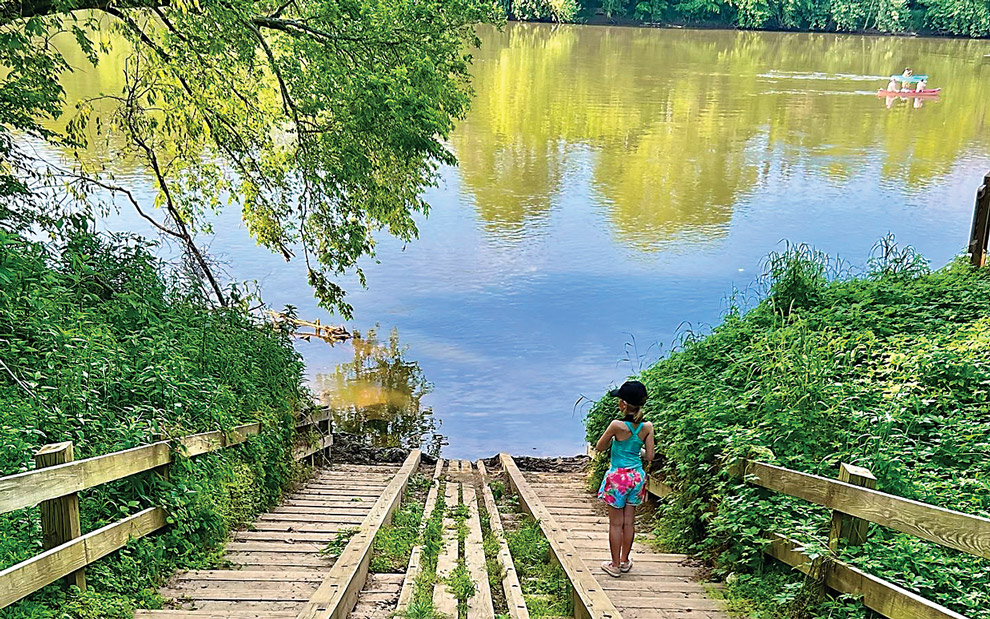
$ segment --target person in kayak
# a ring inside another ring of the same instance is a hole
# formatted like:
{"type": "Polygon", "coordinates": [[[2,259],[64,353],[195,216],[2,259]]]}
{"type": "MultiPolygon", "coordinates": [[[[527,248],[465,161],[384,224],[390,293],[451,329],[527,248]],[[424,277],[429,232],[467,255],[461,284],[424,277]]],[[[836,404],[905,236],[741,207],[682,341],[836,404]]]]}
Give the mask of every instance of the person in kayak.
{"type": "Polygon", "coordinates": [[[909,84],[911,83],[913,75],[913,71],[910,67],[906,67],[901,75],[901,90],[909,90],[910,88],[909,84]]]}
{"type": "Polygon", "coordinates": [[[654,433],[652,423],[643,421],[642,408],[648,397],[646,387],[638,381],[627,381],[619,388],[609,392],[610,396],[618,398],[618,407],[624,418],[620,420],[613,420],[597,442],[595,448],[600,453],[610,448],[610,465],[599,489],[598,496],[609,507],[609,545],[611,561],[602,562],[601,567],[609,576],[618,577],[632,569],[630,554],[635,534],[634,522],[635,507],[643,502],[646,492],[646,477],[642,460],[652,461],[654,454],[654,433]]]}

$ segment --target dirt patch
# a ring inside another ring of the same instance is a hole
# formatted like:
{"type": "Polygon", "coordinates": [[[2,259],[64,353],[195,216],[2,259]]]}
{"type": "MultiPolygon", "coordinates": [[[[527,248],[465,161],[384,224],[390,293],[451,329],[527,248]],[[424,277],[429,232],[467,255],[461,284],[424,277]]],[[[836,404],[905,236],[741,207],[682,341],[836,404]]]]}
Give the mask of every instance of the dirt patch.
{"type": "MultiPolygon", "coordinates": [[[[358,435],[343,433],[333,433],[334,442],[331,451],[331,463],[368,465],[383,464],[402,464],[409,455],[409,451],[401,448],[380,448],[367,445],[364,437],[358,435]]],[[[436,459],[424,453],[420,462],[427,465],[436,463],[436,459]]]]}

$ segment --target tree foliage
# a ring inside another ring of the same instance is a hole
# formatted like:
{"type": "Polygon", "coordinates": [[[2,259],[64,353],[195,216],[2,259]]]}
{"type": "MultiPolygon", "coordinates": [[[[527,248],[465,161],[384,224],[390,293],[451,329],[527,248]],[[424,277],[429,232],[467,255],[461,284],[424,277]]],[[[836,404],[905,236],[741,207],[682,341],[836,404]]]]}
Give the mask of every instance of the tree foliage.
{"type": "Polygon", "coordinates": [[[0,9],[0,61],[13,70],[0,81],[0,189],[5,195],[39,199],[40,189],[29,182],[46,178],[15,144],[12,130],[71,145],[83,144],[92,133],[108,143],[114,156],[139,162],[153,179],[158,193],[154,205],[145,204],[106,170],[106,161],[77,163],[70,171],[58,170],[58,182],[69,181],[78,196],[97,200],[110,194],[127,201],[164,234],[182,241],[217,299],[225,301],[221,287],[194,241],[210,211],[232,205],[241,209],[248,230],[258,243],[289,258],[300,252],[307,263],[310,281],[323,305],[349,314],[343,291],[331,278],[357,266],[358,258],[375,252],[374,232],[382,230],[408,241],[418,233],[413,215],[429,209],[420,196],[424,187],[434,182],[437,165],[455,161],[443,142],[469,105],[469,46],[477,43],[471,24],[495,19],[495,8],[477,0],[210,0],[196,1],[20,0],[0,9]],[[129,47],[123,90],[79,103],[64,133],[54,133],[44,125],[61,114],[63,93],[57,79],[67,66],[55,42],[63,46],[70,35],[95,64],[111,40],[129,47]],[[167,219],[156,219],[151,206],[161,207],[167,219]]]}
{"type": "MultiPolygon", "coordinates": [[[[638,21],[698,24],[723,24],[746,29],[852,32],[873,32],[892,33],[915,32],[982,37],[990,36],[990,5],[984,0],[670,0],[641,0],[637,2],[622,0],[580,0],[576,9],[570,16],[565,15],[557,21],[575,21],[599,11],[611,19],[630,18],[638,21]]],[[[520,20],[547,21],[541,13],[533,16],[524,11],[514,10],[510,13],[520,20]]],[[[542,3],[547,0],[526,0],[527,4],[534,1],[542,3]]]]}

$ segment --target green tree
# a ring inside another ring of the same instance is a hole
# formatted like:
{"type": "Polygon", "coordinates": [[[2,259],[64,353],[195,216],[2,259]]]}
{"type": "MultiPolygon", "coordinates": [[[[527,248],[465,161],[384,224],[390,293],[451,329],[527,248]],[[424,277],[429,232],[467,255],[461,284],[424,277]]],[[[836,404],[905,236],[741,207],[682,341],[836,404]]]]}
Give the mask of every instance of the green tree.
{"type": "Polygon", "coordinates": [[[496,7],[477,0],[15,0],[0,7],[0,63],[12,69],[0,82],[0,197],[17,201],[0,212],[9,221],[50,211],[42,185],[69,182],[75,197],[94,203],[109,194],[128,202],[163,234],[181,241],[216,301],[226,304],[226,293],[194,239],[206,229],[205,216],[228,205],[240,207],[248,230],[258,243],[290,259],[300,252],[321,305],[349,316],[350,309],[333,277],[358,268],[357,259],[375,252],[375,233],[382,230],[408,241],[417,235],[413,214],[429,210],[420,192],[435,181],[438,164],[455,162],[443,143],[470,103],[468,45],[478,45],[471,25],[496,18],[496,7]],[[69,68],[55,41],[70,35],[93,65],[112,40],[129,46],[122,89],[81,102],[63,130],[46,129],[61,115],[63,92],[57,78],[69,68]],[[43,165],[15,143],[14,131],[71,147],[82,146],[94,134],[107,141],[110,156],[136,161],[153,178],[157,192],[154,205],[147,204],[105,170],[106,162],[78,159],[69,167],[43,165]]]}

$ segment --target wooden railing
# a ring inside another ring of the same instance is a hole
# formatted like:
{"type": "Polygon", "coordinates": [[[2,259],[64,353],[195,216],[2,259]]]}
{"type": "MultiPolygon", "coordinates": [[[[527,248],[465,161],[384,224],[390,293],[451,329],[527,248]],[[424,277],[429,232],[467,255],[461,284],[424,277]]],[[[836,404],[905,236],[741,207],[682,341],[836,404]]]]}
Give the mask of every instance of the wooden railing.
{"type": "MultiPolygon", "coordinates": [[[[228,434],[219,431],[197,434],[76,461],[73,457],[73,444],[69,442],[46,445],[35,454],[36,469],[0,478],[0,514],[40,504],[44,552],[0,572],[0,609],[64,577],[73,585],[86,589],[84,567],[125,546],[131,539],[140,538],[165,526],[167,513],[161,507],[151,507],[116,522],[83,535],[80,526],[78,492],[156,468],[162,471],[177,457],[192,457],[241,444],[262,430],[259,422],[236,427],[228,434]]],[[[292,450],[294,459],[314,458],[333,444],[329,429],[330,411],[319,411],[300,417],[297,423],[297,441],[292,450]]]]}
{"type": "MultiPolygon", "coordinates": [[[[730,468],[731,472],[751,484],[814,503],[833,510],[828,542],[831,554],[813,558],[795,541],[776,533],[768,533],[769,543],[765,550],[767,554],[807,574],[814,574],[833,590],[861,597],[865,606],[891,619],[967,619],[960,614],[839,560],[834,556],[842,544],[858,545],[865,541],[869,521],[931,542],[985,559],[990,558],[990,519],[954,511],[888,494],[875,489],[876,480],[869,470],[845,464],[840,467],[839,479],[830,479],[751,460],[742,460],[730,468]]],[[[648,487],[651,493],[664,496],[673,492],[670,486],[652,477],[648,487]]]]}

